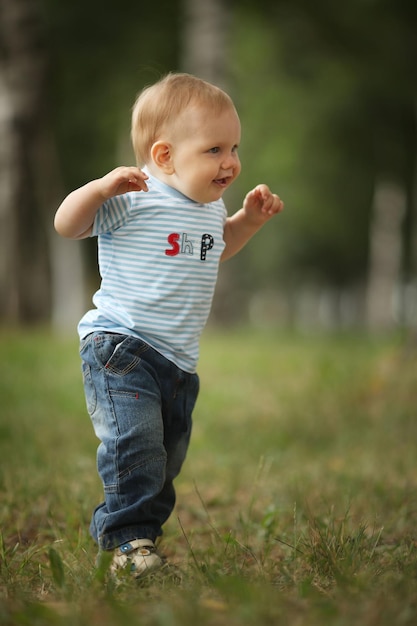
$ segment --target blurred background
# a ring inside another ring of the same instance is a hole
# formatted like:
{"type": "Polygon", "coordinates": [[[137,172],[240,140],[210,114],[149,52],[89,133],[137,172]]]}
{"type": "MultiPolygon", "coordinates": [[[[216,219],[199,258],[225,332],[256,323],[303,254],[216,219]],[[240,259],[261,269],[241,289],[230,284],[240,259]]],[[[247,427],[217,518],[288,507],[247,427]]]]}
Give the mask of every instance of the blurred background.
{"type": "Polygon", "coordinates": [[[129,140],[130,109],[139,90],[169,71],[189,71],[222,86],[232,95],[242,120],[241,175],[225,198],[230,214],[239,208],[247,190],[264,181],[285,200],[286,210],[255,237],[242,253],[222,266],[210,323],[333,330],[357,328],[381,331],[417,325],[417,3],[413,0],[352,0],[343,4],[326,0],[163,0],[155,4],[138,0],[0,0],[0,324],[51,325],[61,331],[73,331],[98,285],[95,241],[65,241],[55,234],[52,223],[56,207],[69,191],[121,164],[134,163],[129,140]]]}

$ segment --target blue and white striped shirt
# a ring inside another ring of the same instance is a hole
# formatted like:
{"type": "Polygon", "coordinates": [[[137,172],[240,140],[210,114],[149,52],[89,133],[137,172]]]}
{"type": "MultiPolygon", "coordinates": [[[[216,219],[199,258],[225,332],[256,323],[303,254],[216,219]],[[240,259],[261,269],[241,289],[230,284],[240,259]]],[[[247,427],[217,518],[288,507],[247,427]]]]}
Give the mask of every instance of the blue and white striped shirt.
{"type": "Polygon", "coordinates": [[[191,373],[195,372],[199,354],[199,339],[209,314],[216,282],[220,258],[225,246],[223,238],[226,210],[222,200],[207,204],[196,203],[150,175],[147,181],[149,192],[133,192],[112,198],[104,203],[97,212],[91,236],[98,236],[99,268],[102,280],[100,288],[93,297],[95,307],[81,319],[78,329],[81,339],[93,331],[106,331],[135,336],[142,339],[182,369],[191,373]]]}

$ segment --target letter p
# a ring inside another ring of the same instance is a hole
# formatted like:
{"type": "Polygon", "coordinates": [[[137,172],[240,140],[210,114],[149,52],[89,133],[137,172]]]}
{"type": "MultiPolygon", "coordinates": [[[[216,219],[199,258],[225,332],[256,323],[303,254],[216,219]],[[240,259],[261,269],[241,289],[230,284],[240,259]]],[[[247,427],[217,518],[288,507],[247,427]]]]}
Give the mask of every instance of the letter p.
{"type": "Polygon", "coordinates": [[[214,238],[209,234],[203,234],[201,241],[201,250],[200,257],[201,261],[205,261],[207,252],[208,251],[212,249],[214,244],[214,238]]]}

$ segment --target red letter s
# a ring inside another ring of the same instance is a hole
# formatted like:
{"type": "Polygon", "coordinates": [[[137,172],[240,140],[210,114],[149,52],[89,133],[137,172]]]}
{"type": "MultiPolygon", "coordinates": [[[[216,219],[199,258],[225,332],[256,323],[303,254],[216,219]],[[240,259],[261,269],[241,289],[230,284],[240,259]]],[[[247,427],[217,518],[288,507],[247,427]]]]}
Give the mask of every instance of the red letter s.
{"type": "Polygon", "coordinates": [[[168,256],[174,256],[178,255],[180,251],[180,247],[178,243],[180,236],[178,233],[172,233],[167,237],[168,243],[173,247],[170,249],[166,249],[164,253],[168,256]]]}

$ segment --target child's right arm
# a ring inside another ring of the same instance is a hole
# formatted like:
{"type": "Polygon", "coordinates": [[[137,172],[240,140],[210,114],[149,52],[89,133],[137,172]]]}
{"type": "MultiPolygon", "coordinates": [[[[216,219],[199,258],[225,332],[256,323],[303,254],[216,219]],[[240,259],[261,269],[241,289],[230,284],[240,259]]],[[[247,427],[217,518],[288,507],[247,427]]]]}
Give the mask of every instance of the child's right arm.
{"type": "Polygon", "coordinates": [[[109,198],[132,191],[148,191],[145,180],[149,177],[137,167],[118,167],[101,178],[91,181],[68,195],[59,207],[55,215],[54,226],[58,233],[64,237],[75,239],[81,239],[90,236],[96,213],[101,205],[109,198]]]}

